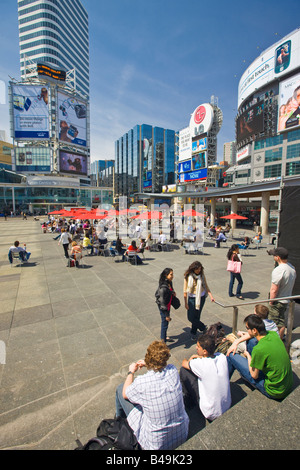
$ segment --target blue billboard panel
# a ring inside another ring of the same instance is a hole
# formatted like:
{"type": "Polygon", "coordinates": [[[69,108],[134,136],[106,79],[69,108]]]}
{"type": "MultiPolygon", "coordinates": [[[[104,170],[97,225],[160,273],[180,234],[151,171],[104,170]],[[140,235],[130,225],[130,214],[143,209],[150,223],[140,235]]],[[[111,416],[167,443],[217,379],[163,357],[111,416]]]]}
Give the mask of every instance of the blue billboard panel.
{"type": "Polygon", "coordinates": [[[12,100],[14,129],[14,139],[42,139],[40,140],[49,139],[49,89],[47,86],[29,85],[13,85],[12,90],[12,100]]]}
{"type": "Polygon", "coordinates": [[[182,173],[187,172],[192,170],[191,164],[191,160],[189,160],[185,162],[180,162],[178,165],[178,173],[182,173]]]}
{"type": "Polygon", "coordinates": [[[181,183],[194,181],[198,180],[202,180],[207,178],[207,172],[208,174],[207,168],[206,168],[199,170],[186,173],[183,173],[179,175],[179,182],[181,183]]]}

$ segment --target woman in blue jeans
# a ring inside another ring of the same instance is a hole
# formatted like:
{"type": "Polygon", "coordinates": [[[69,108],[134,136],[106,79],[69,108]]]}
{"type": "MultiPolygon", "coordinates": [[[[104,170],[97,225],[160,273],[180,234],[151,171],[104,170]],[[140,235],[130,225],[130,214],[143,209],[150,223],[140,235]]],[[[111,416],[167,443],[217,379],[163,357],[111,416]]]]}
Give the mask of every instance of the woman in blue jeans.
{"type": "MultiPolygon", "coordinates": [[[[243,296],[241,295],[241,291],[243,284],[243,282],[241,274],[239,273],[230,272],[229,294],[229,298],[234,296],[233,291],[233,286],[236,279],[238,283],[236,293],[236,297],[242,300],[243,300],[243,296]]],[[[239,249],[238,245],[234,244],[235,245],[232,245],[227,254],[227,256],[228,260],[233,261],[242,262],[242,259],[239,253],[239,249]]]]}
{"type": "Polygon", "coordinates": [[[214,299],[207,283],[204,273],[204,269],[202,265],[199,261],[194,261],[188,268],[184,275],[184,291],[185,307],[187,311],[187,317],[191,324],[191,340],[197,340],[197,329],[204,333],[208,327],[200,320],[200,317],[207,297],[208,295],[213,303],[214,299]]]}
{"type": "Polygon", "coordinates": [[[157,290],[155,294],[157,304],[160,312],[161,320],[161,340],[165,342],[171,340],[167,335],[167,331],[169,323],[171,320],[170,313],[172,298],[173,294],[175,296],[176,294],[173,289],[172,281],[174,276],[172,268],[165,268],[161,274],[159,280],[159,285],[157,290]]]}

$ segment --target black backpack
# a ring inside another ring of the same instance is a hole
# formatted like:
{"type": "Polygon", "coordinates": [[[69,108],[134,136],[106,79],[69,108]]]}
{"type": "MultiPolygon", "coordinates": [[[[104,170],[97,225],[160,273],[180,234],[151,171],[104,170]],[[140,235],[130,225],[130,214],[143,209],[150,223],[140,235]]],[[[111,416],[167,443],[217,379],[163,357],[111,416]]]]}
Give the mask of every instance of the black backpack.
{"type": "Polygon", "coordinates": [[[80,441],[76,441],[79,446],[74,450],[142,450],[135,436],[126,419],[119,417],[112,419],[103,419],[97,429],[97,436],[91,439],[83,446],[80,441]]]}

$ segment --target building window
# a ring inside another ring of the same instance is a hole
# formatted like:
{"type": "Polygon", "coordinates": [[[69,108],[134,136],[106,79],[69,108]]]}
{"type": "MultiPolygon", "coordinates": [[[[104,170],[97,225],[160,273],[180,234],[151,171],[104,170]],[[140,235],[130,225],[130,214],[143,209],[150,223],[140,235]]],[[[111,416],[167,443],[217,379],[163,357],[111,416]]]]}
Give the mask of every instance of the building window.
{"type": "Polygon", "coordinates": [[[300,144],[294,144],[296,145],[291,145],[287,147],[287,159],[296,158],[300,157],[300,144]]]}
{"type": "Polygon", "coordinates": [[[265,153],[265,163],[281,160],[282,158],[282,149],[281,147],[276,149],[271,150],[267,150],[265,153]]]}
{"type": "Polygon", "coordinates": [[[286,164],[286,176],[300,175],[300,161],[297,162],[290,162],[286,164]]]}
{"type": "Polygon", "coordinates": [[[290,132],[288,132],[287,137],[288,142],[294,141],[296,140],[300,140],[300,129],[295,130],[290,132]]]}
{"type": "Polygon", "coordinates": [[[282,166],[281,164],[277,164],[277,165],[266,166],[264,169],[264,178],[273,178],[281,176],[281,172],[282,166]]]}

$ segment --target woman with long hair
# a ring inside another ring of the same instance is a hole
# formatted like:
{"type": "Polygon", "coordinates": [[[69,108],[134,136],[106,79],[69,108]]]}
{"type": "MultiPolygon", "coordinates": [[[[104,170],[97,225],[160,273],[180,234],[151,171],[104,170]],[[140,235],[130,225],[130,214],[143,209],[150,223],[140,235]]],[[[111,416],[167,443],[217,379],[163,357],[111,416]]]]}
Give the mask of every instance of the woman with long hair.
{"type": "MultiPolygon", "coordinates": [[[[243,282],[242,277],[240,273],[235,273],[230,271],[229,295],[229,297],[234,297],[233,290],[233,286],[236,279],[238,283],[236,293],[236,297],[242,300],[243,300],[243,296],[241,295],[241,291],[243,284],[243,282]]],[[[233,261],[242,262],[242,259],[240,254],[239,253],[239,247],[237,244],[233,244],[229,250],[227,254],[227,258],[229,261],[233,261]]]]}
{"type": "Polygon", "coordinates": [[[207,295],[209,295],[212,302],[215,302],[207,283],[204,273],[204,269],[202,265],[199,261],[195,261],[188,268],[184,275],[184,291],[185,307],[187,311],[187,316],[192,325],[191,330],[191,337],[194,341],[196,338],[197,330],[198,328],[201,332],[205,332],[207,328],[205,324],[200,321],[200,316],[206,300],[207,295]]]}
{"type": "Polygon", "coordinates": [[[161,340],[165,342],[171,340],[167,335],[167,331],[169,323],[171,320],[170,313],[172,298],[173,295],[176,295],[173,289],[173,285],[172,281],[174,276],[172,268],[165,268],[160,275],[158,288],[155,294],[157,304],[160,312],[161,320],[161,340]]]}

